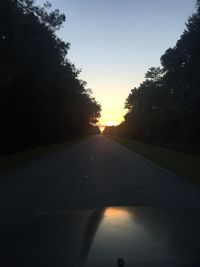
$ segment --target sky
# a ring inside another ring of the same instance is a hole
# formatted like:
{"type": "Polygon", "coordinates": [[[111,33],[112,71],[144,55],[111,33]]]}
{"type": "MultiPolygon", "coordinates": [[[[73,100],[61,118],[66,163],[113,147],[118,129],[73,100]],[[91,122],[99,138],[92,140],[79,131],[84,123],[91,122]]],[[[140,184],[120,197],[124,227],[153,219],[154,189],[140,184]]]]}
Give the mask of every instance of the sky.
{"type": "MultiPolygon", "coordinates": [[[[160,57],[168,48],[174,46],[185,28],[185,24],[188,18],[195,10],[195,6],[196,0],[50,0],[53,9],[57,8],[66,15],[66,21],[60,31],[57,33],[60,38],[71,44],[68,56],[70,60],[78,69],[82,69],[80,79],[85,80],[88,88],[92,89],[93,95],[102,107],[101,117],[99,121],[100,125],[116,125],[123,121],[123,117],[126,112],[124,105],[126,99],[132,88],[136,87],[144,80],[144,76],[148,68],[160,66],[160,57]]],[[[36,3],[41,4],[45,2],[41,0],[37,0],[36,3]]]]}

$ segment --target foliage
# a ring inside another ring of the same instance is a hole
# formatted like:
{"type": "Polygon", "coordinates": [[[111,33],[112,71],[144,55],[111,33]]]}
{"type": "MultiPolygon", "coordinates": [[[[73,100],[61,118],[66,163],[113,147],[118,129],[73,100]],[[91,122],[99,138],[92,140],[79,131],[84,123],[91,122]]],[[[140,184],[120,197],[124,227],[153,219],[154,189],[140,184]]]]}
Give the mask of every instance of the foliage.
{"type": "Polygon", "coordinates": [[[56,36],[56,32],[65,20],[65,15],[60,14],[59,10],[52,11],[50,3],[45,3],[44,7],[40,7],[35,5],[33,0],[1,0],[0,5],[0,69],[1,73],[0,88],[0,99],[1,131],[0,135],[1,153],[19,150],[27,147],[63,141],[69,138],[77,136],[90,130],[90,123],[96,123],[100,114],[100,106],[92,96],[85,83],[78,78],[79,72],[71,62],[67,59],[67,55],[69,48],[69,43],[66,43],[56,36]]]}
{"type": "Polygon", "coordinates": [[[186,24],[186,28],[174,47],[167,50],[161,57],[161,67],[157,68],[153,67],[148,70],[145,76],[145,80],[141,83],[139,87],[132,89],[126,100],[125,107],[129,110],[125,116],[125,121],[111,132],[116,134],[150,143],[174,146],[178,148],[187,149],[200,144],[200,54],[200,1],[198,0],[196,6],[197,10],[188,20],[186,24]]]}

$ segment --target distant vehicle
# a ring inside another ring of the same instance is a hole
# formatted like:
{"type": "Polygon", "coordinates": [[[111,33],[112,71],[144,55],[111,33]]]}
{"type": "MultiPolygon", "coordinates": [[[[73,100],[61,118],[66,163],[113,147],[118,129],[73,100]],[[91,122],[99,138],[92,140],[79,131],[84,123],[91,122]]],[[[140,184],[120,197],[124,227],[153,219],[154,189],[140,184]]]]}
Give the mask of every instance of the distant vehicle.
{"type": "Polygon", "coordinates": [[[108,207],[103,209],[93,210],[77,209],[46,212],[42,212],[25,221],[2,236],[0,242],[0,266],[27,266],[35,266],[39,267],[52,266],[60,267],[67,266],[71,267],[76,266],[158,266],[200,266],[200,212],[193,210],[144,207],[108,207]]]}

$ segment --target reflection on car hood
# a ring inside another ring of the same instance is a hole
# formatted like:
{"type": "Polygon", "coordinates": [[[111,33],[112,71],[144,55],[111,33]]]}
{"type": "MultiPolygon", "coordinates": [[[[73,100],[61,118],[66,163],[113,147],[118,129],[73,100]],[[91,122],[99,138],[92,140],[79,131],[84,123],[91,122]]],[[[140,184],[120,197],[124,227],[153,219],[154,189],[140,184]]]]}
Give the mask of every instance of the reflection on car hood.
{"type": "Polygon", "coordinates": [[[125,262],[125,266],[199,266],[200,262],[200,213],[196,211],[175,209],[173,210],[169,209],[132,207],[109,207],[99,210],[68,210],[52,212],[45,212],[38,215],[27,221],[0,239],[0,266],[58,266],[117,266],[117,258],[123,258],[125,262]]]}

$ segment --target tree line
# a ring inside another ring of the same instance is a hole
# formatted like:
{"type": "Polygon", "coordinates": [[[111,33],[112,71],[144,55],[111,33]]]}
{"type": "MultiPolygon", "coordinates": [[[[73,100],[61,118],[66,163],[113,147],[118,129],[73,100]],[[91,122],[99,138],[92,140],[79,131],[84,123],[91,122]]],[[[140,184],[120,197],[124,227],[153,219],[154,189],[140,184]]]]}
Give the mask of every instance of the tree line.
{"type": "Polygon", "coordinates": [[[100,116],[101,107],[92,96],[91,90],[87,89],[87,83],[79,79],[79,75],[80,71],[70,62],[67,56],[70,44],[63,41],[57,37],[56,33],[60,28],[65,20],[65,14],[60,14],[59,10],[52,10],[50,3],[46,2],[43,7],[37,6],[33,0],[0,0],[0,71],[1,75],[0,86],[0,154],[13,152],[39,145],[48,144],[64,141],[70,138],[93,132],[98,131],[97,127],[92,127],[98,120],[100,116]]]}
{"type": "Polygon", "coordinates": [[[186,28],[174,47],[167,49],[161,57],[161,67],[152,67],[146,72],[144,81],[136,88],[132,89],[125,102],[125,107],[128,111],[124,117],[124,121],[118,127],[107,127],[104,132],[106,135],[116,135],[141,141],[152,144],[158,144],[166,146],[172,146],[179,149],[187,150],[196,147],[200,145],[200,55],[200,0],[196,4],[196,11],[188,20],[186,24],[186,28]]]}

